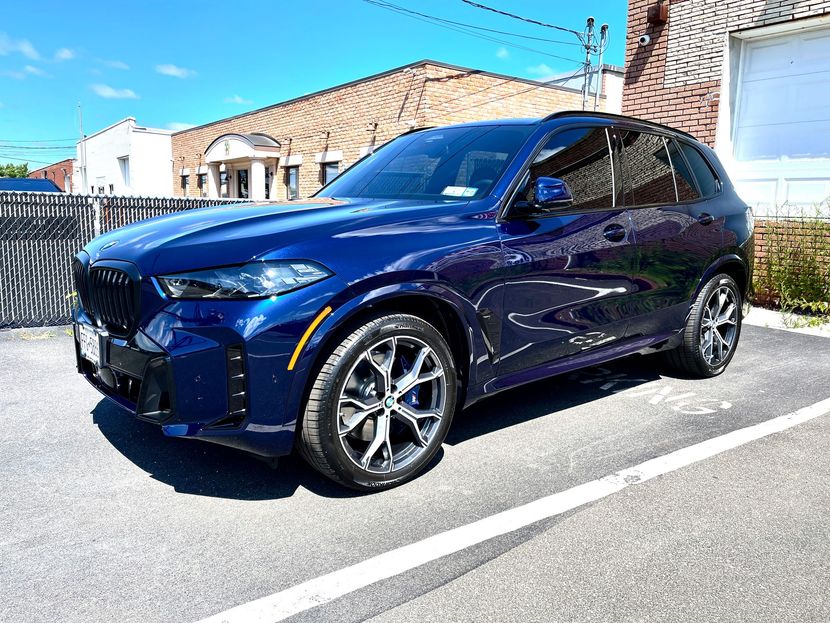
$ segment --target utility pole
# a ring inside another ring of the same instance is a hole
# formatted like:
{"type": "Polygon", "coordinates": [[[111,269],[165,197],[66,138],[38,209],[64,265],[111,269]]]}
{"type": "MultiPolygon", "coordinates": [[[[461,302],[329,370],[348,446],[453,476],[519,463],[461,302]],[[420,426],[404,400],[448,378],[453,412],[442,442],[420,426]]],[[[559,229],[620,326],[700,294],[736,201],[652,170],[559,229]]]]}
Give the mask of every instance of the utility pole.
{"type": "Polygon", "coordinates": [[[86,145],[84,140],[83,125],[83,116],[81,103],[78,102],[79,127],[80,137],[80,145],[81,171],[82,185],[80,191],[81,193],[87,186],[86,154],[86,145]]]}
{"type": "Polygon", "coordinates": [[[600,42],[598,48],[598,68],[597,72],[598,82],[597,86],[595,90],[594,111],[598,110],[599,102],[603,87],[603,53],[606,46],[608,33],[609,24],[602,24],[600,31],[600,42]]]}
{"type": "Polygon", "coordinates": [[[588,17],[586,25],[586,29],[583,42],[585,49],[584,78],[583,89],[583,98],[582,109],[586,110],[588,105],[591,65],[591,54],[594,50],[593,42],[594,32],[594,17],[588,17]]]}

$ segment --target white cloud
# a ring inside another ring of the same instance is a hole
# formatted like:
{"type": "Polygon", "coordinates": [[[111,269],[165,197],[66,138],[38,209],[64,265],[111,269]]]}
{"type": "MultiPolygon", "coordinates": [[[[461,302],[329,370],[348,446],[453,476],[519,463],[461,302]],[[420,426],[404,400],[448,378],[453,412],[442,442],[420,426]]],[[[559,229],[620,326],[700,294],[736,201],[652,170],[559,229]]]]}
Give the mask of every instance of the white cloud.
{"type": "Polygon", "coordinates": [[[196,72],[193,70],[177,66],[173,64],[162,64],[155,67],[156,72],[165,75],[184,79],[196,75],[196,72]]]}
{"type": "Polygon", "coordinates": [[[25,79],[26,75],[25,73],[21,71],[7,70],[0,72],[0,76],[10,77],[14,79],[21,80],[25,79]]]}
{"type": "Polygon", "coordinates": [[[555,72],[551,67],[544,63],[540,63],[539,65],[531,66],[527,68],[527,73],[534,76],[549,76],[554,74],[555,72]]]}
{"type": "Polygon", "coordinates": [[[105,60],[102,61],[104,65],[110,68],[122,70],[129,70],[130,66],[122,61],[116,60],[105,60]]]}
{"type": "Polygon", "coordinates": [[[502,46],[496,51],[496,54],[497,58],[501,59],[505,59],[509,58],[510,54],[508,50],[506,48],[502,46]]]}
{"type": "Polygon", "coordinates": [[[13,53],[19,53],[32,60],[40,60],[40,55],[31,43],[25,39],[14,40],[4,33],[0,33],[0,55],[4,56],[13,53]]]}
{"type": "Polygon", "coordinates": [[[73,50],[66,48],[59,48],[55,53],[54,57],[56,61],[66,61],[75,58],[75,53],[73,50]]]}
{"type": "Polygon", "coordinates": [[[253,103],[252,100],[245,99],[240,96],[235,94],[231,97],[226,97],[224,100],[225,103],[228,103],[242,105],[248,105],[253,103]]]}
{"type": "Polygon", "coordinates": [[[94,84],[90,87],[95,93],[101,97],[109,99],[138,99],[138,95],[133,90],[125,88],[123,89],[117,89],[107,85],[101,84],[94,84]]]}
{"type": "Polygon", "coordinates": [[[171,122],[167,124],[167,129],[175,131],[180,131],[188,129],[195,127],[195,124],[183,122],[171,122]]]}
{"type": "Polygon", "coordinates": [[[39,68],[31,65],[27,65],[23,68],[23,72],[27,74],[32,75],[44,77],[47,76],[46,72],[39,68]]]}

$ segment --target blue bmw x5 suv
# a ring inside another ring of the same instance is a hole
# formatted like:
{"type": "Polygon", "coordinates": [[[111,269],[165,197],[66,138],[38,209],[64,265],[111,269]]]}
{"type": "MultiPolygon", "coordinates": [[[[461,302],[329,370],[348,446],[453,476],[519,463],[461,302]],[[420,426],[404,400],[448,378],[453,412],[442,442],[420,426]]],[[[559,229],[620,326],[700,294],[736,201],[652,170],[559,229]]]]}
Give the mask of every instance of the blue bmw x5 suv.
{"type": "Polygon", "coordinates": [[[73,269],[79,301],[74,314],[78,372],[108,397],[140,418],[159,424],[165,435],[209,440],[266,456],[285,455],[296,446],[312,466],[336,481],[357,489],[389,488],[416,476],[435,455],[458,410],[493,393],[563,372],[636,353],[658,353],[687,374],[705,377],[722,373],[735,353],[752,269],[753,219],[712,151],[689,136],[665,127],[615,115],[567,112],[541,119],[483,122],[411,132],[392,141],[348,169],[311,199],[280,204],[264,203],[192,210],[137,223],[95,238],[74,258],[73,269]]]}

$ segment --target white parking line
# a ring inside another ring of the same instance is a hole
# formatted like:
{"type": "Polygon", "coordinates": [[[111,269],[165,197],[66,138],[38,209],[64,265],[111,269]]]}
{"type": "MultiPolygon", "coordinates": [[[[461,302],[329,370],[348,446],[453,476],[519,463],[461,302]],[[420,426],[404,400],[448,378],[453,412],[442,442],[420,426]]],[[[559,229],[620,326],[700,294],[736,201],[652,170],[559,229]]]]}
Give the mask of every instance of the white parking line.
{"type": "Polygon", "coordinates": [[[334,600],[347,594],[477,544],[571,510],[610,495],[627,487],[673,471],[753,441],[787,429],[830,412],[830,397],[800,410],[707,440],[598,479],[456,528],[390,551],[337,571],[315,578],[282,591],[233,608],[205,619],[199,623],[272,623],[334,600]]]}

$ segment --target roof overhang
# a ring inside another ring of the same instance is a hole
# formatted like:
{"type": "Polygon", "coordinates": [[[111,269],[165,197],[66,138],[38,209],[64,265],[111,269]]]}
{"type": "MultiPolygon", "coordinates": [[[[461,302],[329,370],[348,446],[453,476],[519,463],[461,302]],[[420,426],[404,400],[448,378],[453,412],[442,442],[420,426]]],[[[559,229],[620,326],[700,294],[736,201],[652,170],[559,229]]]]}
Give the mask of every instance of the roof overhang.
{"type": "Polygon", "coordinates": [[[205,163],[212,163],[228,162],[241,159],[263,159],[280,157],[280,143],[275,139],[264,134],[254,133],[250,134],[228,133],[218,137],[205,149],[205,163]]]}

